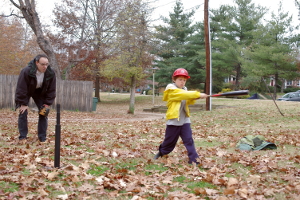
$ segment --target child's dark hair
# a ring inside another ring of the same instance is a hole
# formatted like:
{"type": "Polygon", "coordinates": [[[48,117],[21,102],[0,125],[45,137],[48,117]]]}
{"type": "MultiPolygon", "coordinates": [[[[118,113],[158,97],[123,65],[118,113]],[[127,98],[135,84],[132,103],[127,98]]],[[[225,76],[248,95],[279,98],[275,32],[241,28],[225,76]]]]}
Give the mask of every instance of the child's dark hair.
{"type": "Polygon", "coordinates": [[[173,82],[175,82],[177,78],[182,77],[187,78],[185,79],[189,79],[185,76],[173,76],[172,79],[173,82]]]}

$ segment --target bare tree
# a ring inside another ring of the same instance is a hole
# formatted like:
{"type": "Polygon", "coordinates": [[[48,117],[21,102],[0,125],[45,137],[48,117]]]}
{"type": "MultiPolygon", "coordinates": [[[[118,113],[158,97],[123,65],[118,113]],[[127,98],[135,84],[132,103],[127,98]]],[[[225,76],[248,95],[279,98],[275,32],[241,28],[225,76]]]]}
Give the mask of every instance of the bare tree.
{"type": "MultiPolygon", "coordinates": [[[[35,0],[18,0],[17,4],[14,0],[10,0],[10,1],[13,5],[15,7],[20,11],[28,24],[29,25],[36,36],[38,45],[41,49],[49,58],[51,65],[53,68],[56,74],[58,79],[62,78],[61,77],[59,67],[55,55],[53,48],[49,40],[44,34],[42,26],[37,12],[36,11],[36,4],[35,0]]],[[[11,16],[18,16],[17,13],[16,13],[11,12],[11,16]]]]}
{"type": "Polygon", "coordinates": [[[61,30],[62,36],[67,37],[65,40],[69,45],[73,44],[77,44],[75,49],[67,54],[69,63],[67,69],[75,66],[80,62],[87,58],[93,60],[93,63],[86,67],[89,72],[93,74],[95,83],[95,95],[100,102],[100,92],[99,94],[102,62],[111,54],[110,45],[110,40],[114,37],[115,31],[115,19],[120,10],[122,9],[128,0],[65,0],[61,5],[56,5],[55,12],[54,11],[56,18],[54,22],[57,27],[61,30]]]}
{"type": "Polygon", "coordinates": [[[116,25],[116,35],[114,39],[115,50],[114,54],[115,56],[106,62],[106,75],[113,78],[117,77],[121,77],[130,87],[130,93],[129,114],[134,114],[135,108],[135,92],[137,83],[141,80],[150,75],[146,73],[151,68],[153,59],[153,55],[150,54],[152,48],[151,43],[151,39],[152,35],[150,31],[149,24],[149,15],[151,11],[146,4],[145,4],[140,0],[133,0],[127,3],[125,9],[119,13],[118,18],[116,25]]]}
{"type": "Polygon", "coordinates": [[[21,19],[14,17],[15,18],[0,17],[0,28],[1,26],[0,35],[0,51],[1,55],[0,64],[0,74],[19,75],[20,69],[24,67],[24,60],[32,59],[32,57],[36,55],[35,52],[40,52],[40,49],[37,44],[35,37],[32,32],[27,34],[27,24],[21,19]]]}

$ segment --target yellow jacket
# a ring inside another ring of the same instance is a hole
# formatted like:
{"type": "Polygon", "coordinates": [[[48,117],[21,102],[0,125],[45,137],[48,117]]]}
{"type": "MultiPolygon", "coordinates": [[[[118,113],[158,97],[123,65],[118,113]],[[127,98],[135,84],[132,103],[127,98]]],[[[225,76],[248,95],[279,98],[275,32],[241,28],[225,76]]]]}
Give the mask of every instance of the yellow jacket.
{"type": "Polygon", "coordinates": [[[182,100],[186,100],[186,106],[185,108],[186,114],[189,118],[190,114],[189,107],[187,106],[194,104],[196,100],[196,99],[200,97],[200,92],[194,91],[185,91],[187,90],[177,88],[174,84],[169,84],[164,92],[163,99],[163,101],[167,101],[167,108],[166,116],[167,120],[172,119],[179,118],[179,111],[181,103],[182,100]]]}

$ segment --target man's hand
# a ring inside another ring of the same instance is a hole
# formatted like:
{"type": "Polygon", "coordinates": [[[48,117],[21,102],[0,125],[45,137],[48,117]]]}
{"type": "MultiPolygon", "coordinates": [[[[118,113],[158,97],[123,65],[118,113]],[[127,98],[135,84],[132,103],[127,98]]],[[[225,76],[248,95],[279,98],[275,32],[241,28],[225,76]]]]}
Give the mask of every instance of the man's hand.
{"type": "Polygon", "coordinates": [[[50,111],[50,106],[45,104],[39,109],[39,114],[43,116],[47,117],[50,111]]]}
{"type": "Polygon", "coordinates": [[[19,109],[20,114],[23,114],[28,108],[28,106],[22,105],[21,105],[19,109]]]}

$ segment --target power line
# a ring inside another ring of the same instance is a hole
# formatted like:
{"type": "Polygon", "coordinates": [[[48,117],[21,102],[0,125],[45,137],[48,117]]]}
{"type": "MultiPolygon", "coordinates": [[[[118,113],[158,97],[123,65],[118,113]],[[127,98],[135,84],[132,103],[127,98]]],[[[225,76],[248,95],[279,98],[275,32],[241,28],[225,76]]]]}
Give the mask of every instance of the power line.
{"type": "MultiPolygon", "coordinates": [[[[183,9],[186,11],[188,11],[194,9],[196,10],[200,8],[200,6],[203,6],[205,4],[203,3],[196,5],[191,7],[187,9],[183,9]]],[[[155,7],[154,9],[162,7],[170,4],[175,2],[177,1],[172,1],[168,3],[166,3],[166,4],[155,7]]],[[[158,18],[151,21],[157,21],[161,19],[160,17],[158,18]]]]}
{"type": "Polygon", "coordinates": [[[197,9],[201,6],[205,4],[203,2],[202,4],[196,5],[190,8],[189,8],[185,10],[190,10],[196,8],[197,9]]]}
{"type": "Polygon", "coordinates": [[[176,0],[174,1],[172,1],[166,4],[155,7],[154,8],[154,9],[158,8],[163,7],[172,3],[176,2],[176,0]]]}

